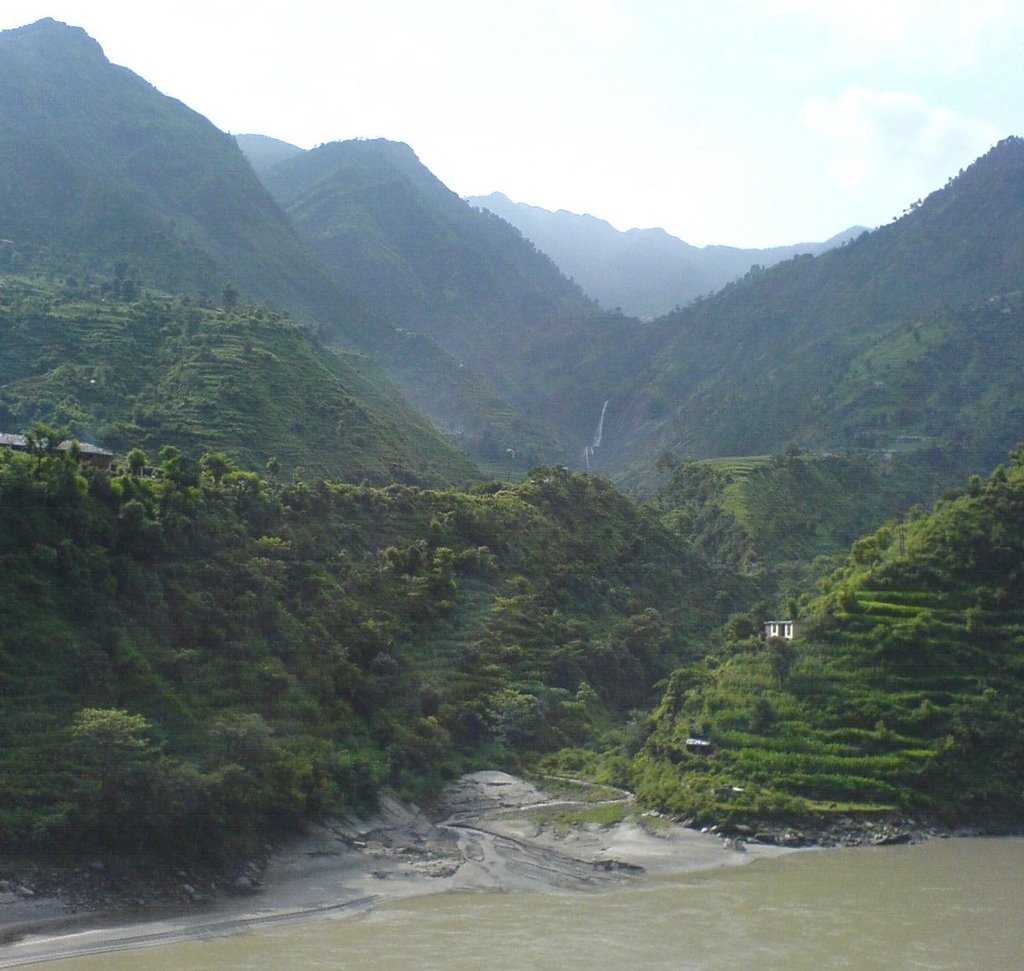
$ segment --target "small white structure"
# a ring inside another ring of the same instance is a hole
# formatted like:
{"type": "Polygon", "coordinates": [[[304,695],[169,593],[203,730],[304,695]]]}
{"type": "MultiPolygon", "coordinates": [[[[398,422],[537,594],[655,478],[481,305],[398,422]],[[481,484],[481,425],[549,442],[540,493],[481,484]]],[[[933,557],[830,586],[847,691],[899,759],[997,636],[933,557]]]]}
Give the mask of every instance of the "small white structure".
{"type": "Polygon", "coordinates": [[[772,620],[763,622],[760,624],[760,639],[763,641],[773,638],[781,638],[787,640],[792,640],[795,636],[795,623],[791,620],[772,620]]]}

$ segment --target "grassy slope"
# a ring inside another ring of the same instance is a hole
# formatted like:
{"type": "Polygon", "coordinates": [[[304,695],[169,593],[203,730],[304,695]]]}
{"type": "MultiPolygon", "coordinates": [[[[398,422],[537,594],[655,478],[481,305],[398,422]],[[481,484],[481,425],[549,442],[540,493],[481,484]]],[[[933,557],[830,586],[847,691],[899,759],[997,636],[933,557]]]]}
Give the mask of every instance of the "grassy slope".
{"type": "Polygon", "coordinates": [[[1024,700],[1022,562],[1024,527],[1024,462],[1017,452],[1008,472],[1000,467],[986,483],[974,479],[966,494],[940,502],[932,514],[908,521],[902,546],[894,526],[854,543],[849,559],[803,608],[796,646],[746,637],[742,623],[731,624],[716,656],[703,668],[677,671],[652,721],[650,738],[634,765],[636,783],[645,798],[701,818],[751,819],[891,808],[924,813],[949,821],[1020,822],[1024,763],[1018,713],[1024,700]],[[689,734],[706,734],[716,746],[711,759],[684,751],[689,734]]]}
{"type": "Polygon", "coordinates": [[[949,465],[958,477],[993,466],[1015,443],[1019,399],[1021,307],[1019,282],[1024,256],[1021,246],[1024,140],[1008,139],[896,222],[819,257],[795,259],[747,277],[718,294],[649,326],[650,355],[619,391],[619,407],[625,429],[607,445],[618,462],[642,463],[651,452],[663,448],[699,457],[783,450],[789,443],[820,450],[848,447],[892,448],[906,435],[922,436],[942,454],[924,458],[949,465]]]}
{"type": "Polygon", "coordinates": [[[257,307],[211,308],[190,301],[144,300],[132,303],[104,298],[89,286],[63,287],[9,276],[3,279],[0,327],[6,352],[0,366],[0,427],[17,432],[37,421],[67,425],[81,438],[122,452],[135,445],[154,451],[171,443],[197,456],[204,450],[219,450],[247,468],[261,469],[273,458],[287,475],[300,466],[308,474],[368,481],[464,482],[476,475],[473,466],[406,404],[368,359],[327,349],[288,321],[257,307]]]}

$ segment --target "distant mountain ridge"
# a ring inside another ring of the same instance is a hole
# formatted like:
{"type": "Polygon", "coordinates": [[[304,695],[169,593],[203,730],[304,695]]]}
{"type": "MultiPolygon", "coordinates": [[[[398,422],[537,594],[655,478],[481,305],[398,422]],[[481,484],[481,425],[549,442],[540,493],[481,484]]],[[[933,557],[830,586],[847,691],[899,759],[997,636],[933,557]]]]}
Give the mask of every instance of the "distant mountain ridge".
{"type": "Polygon", "coordinates": [[[718,294],[647,326],[645,364],[616,389],[605,448],[626,450],[614,460],[640,462],[666,448],[682,456],[735,455],[781,451],[790,443],[812,449],[866,448],[884,453],[910,445],[932,453],[932,461],[959,475],[992,467],[1024,434],[1024,343],[1024,305],[1020,283],[1024,276],[1024,139],[1009,137],[898,220],[822,256],[791,259],[770,269],[753,271],[718,294]]]}
{"type": "Polygon", "coordinates": [[[825,241],[757,249],[748,249],[719,245],[696,247],[658,228],[619,231],[605,220],[562,210],[554,212],[522,203],[514,203],[500,191],[488,195],[467,197],[469,204],[495,213],[515,226],[588,294],[609,310],[616,308],[629,315],[647,319],[662,316],[700,296],[709,294],[743,275],[755,264],[767,267],[801,253],[817,254],[840,245],[864,232],[863,227],[853,227],[825,241]]]}
{"type": "Polygon", "coordinates": [[[288,159],[303,153],[303,149],[285,141],[260,134],[239,134],[234,136],[236,141],[256,173],[259,174],[288,159]]]}

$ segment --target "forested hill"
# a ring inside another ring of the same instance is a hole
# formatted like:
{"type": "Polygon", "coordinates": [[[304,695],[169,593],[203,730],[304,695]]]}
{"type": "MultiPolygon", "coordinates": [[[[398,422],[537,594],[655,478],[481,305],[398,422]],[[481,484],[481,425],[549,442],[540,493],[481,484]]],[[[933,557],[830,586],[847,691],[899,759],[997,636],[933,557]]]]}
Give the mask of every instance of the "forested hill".
{"type": "Polygon", "coordinates": [[[749,275],[714,297],[649,326],[646,362],[617,394],[616,424],[609,428],[607,460],[642,460],[660,448],[693,455],[735,455],[780,451],[789,443],[820,450],[854,447],[889,450],[913,441],[936,452],[935,460],[961,472],[988,470],[1014,445],[1021,431],[1021,280],[1024,276],[1024,140],[1010,137],[895,222],[821,256],[800,258],[749,275]]]}
{"type": "Polygon", "coordinates": [[[25,250],[48,254],[52,268],[62,272],[100,271],[123,259],[138,281],[173,292],[219,293],[229,283],[252,298],[359,334],[367,325],[354,302],[333,284],[302,247],[282,213],[255,176],[234,140],[182,103],[164,95],[129,70],[110,64],[97,43],[81,30],[49,19],[0,34],[0,203],[1,234],[25,250]]]}
{"type": "Polygon", "coordinates": [[[163,446],[174,445],[196,459],[205,451],[220,451],[245,469],[262,470],[269,465],[287,478],[320,476],[375,483],[464,484],[480,476],[474,465],[406,402],[366,357],[329,349],[282,315],[237,298],[210,300],[182,296],[176,299],[147,295],[125,268],[100,276],[82,275],[59,282],[2,272],[18,253],[0,250],[0,431],[24,431],[38,421],[67,428],[72,435],[123,454],[137,446],[154,456],[163,446]]]}
{"type": "Polygon", "coordinates": [[[558,432],[565,446],[582,446],[588,440],[596,408],[591,400],[584,409],[575,398],[573,374],[587,344],[606,337],[609,329],[590,325],[600,310],[555,265],[503,219],[470,207],[425,168],[408,145],[377,139],[330,143],[259,170],[263,181],[290,217],[302,239],[344,287],[403,328],[432,339],[477,373],[491,390],[534,419],[544,421],[558,432]]]}
{"type": "MultiPolygon", "coordinates": [[[[4,431],[24,431],[34,419],[71,425],[75,433],[116,449],[121,430],[136,426],[125,441],[223,448],[236,458],[276,456],[284,466],[379,481],[390,467],[402,481],[461,481],[468,464],[413,410],[366,357],[326,356],[310,334],[271,325],[268,317],[290,317],[324,340],[386,361],[425,407],[443,396],[447,431],[463,433],[460,445],[481,452],[480,441],[494,441],[489,452],[502,455],[510,443],[511,410],[427,338],[411,341],[337,285],[298,240],[288,220],[256,177],[232,138],[127,70],[111,64],[94,41],[79,29],[47,20],[0,34],[0,237],[0,270],[14,275],[8,299],[0,299],[4,325],[32,329],[32,314],[42,313],[55,323],[76,318],[84,323],[67,334],[48,326],[46,348],[21,341],[11,342],[3,379],[19,386],[3,388],[4,431]],[[251,360],[178,341],[174,354],[158,353],[132,373],[106,382],[103,401],[82,374],[130,366],[145,341],[168,348],[159,331],[115,348],[110,338],[129,330],[107,326],[94,342],[84,321],[106,316],[144,320],[179,328],[187,316],[211,322],[210,308],[227,309],[239,327],[253,302],[265,306],[267,319],[252,331],[258,340],[236,341],[255,354],[251,360]],[[341,389],[347,404],[316,405],[323,365],[333,372],[322,388],[341,389]],[[154,413],[154,396],[180,380],[176,365],[186,366],[189,393],[163,398],[154,413]],[[180,298],[191,305],[186,309],[129,311],[126,305],[152,299],[164,306],[180,298]],[[278,403],[269,402],[266,389],[288,386],[278,403]],[[25,283],[34,293],[26,303],[13,299],[25,283]],[[359,412],[357,422],[339,421],[342,412],[359,412]],[[286,364],[268,379],[276,361],[286,364]],[[446,465],[452,474],[432,475],[446,465]],[[153,376],[157,360],[166,370],[153,376]]],[[[563,456],[553,434],[527,426],[520,438],[532,448],[523,452],[552,461],[563,456]]]]}
{"type": "Polygon", "coordinates": [[[555,469],[539,471],[519,486],[460,492],[329,484],[321,480],[284,486],[237,469],[215,452],[196,463],[174,448],[162,449],[154,475],[139,475],[143,461],[133,454],[124,472],[112,475],[80,463],[43,430],[29,454],[0,449],[0,676],[4,701],[0,711],[0,845],[4,850],[109,846],[166,852],[174,859],[223,853],[324,815],[368,807],[385,784],[408,796],[422,795],[465,767],[508,765],[569,744],[589,746],[657,696],[653,686],[673,667],[698,655],[704,633],[750,597],[745,582],[717,580],[653,517],[601,481],[555,469]]]}
{"type": "Polygon", "coordinates": [[[794,641],[757,639],[755,622],[770,617],[733,617],[708,662],[675,671],[650,724],[647,742],[632,767],[638,791],[650,800],[695,818],[755,823],[772,817],[824,824],[840,815],[903,812],[954,823],[1006,826],[1024,823],[1024,736],[1020,718],[1024,692],[1024,454],[1019,449],[985,481],[973,476],[965,490],[942,499],[928,516],[917,512],[856,542],[842,565],[820,584],[820,594],[800,602],[794,641]],[[687,737],[707,738],[712,754],[687,752],[687,737]]]}

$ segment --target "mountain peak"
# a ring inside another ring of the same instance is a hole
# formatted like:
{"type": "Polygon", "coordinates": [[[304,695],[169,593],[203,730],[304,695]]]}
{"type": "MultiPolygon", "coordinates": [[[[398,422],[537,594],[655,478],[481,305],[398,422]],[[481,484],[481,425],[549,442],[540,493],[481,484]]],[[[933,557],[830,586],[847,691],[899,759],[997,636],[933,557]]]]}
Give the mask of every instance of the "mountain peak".
{"type": "Polygon", "coordinates": [[[358,138],[326,143],[313,150],[331,154],[344,155],[345,157],[378,158],[394,162],[416,163],[418,166],[422,164],[415,152],[409,144],[384,138],[358,138]]]}
{"type": "Polygon", "coordinates": [[[996,157],[1009,157],[1020,158],[1024,153],[1024,137],[1014,135],[1010,135],[996,143],[979,161],[989,158],[996,157]]]}
{"type": "Polygon", "coordinates": [[[101,45],[82,28],[48,17],[24,26],[0,32],[0,41],[8,39],[21,43],[33,43],[47,52],[59,50],[66,53],[73,46],[83,52],[87,51],[106,61],[101,45]]]}
{"type": "Polygon", "coordinates": [[[304,149],[282,140],[259,134],[236,134],[235,140],[257,173],[267,170],[280,163],[303,153],[304,149]]]}

